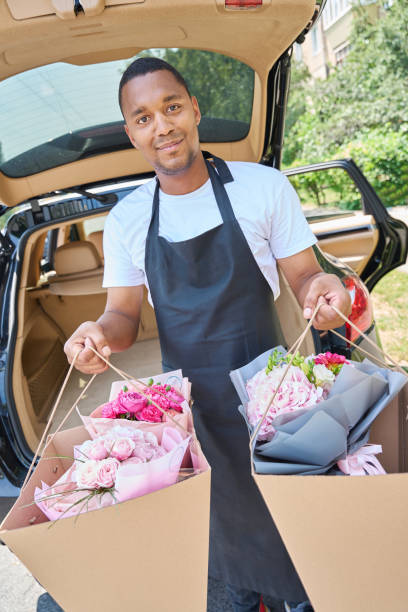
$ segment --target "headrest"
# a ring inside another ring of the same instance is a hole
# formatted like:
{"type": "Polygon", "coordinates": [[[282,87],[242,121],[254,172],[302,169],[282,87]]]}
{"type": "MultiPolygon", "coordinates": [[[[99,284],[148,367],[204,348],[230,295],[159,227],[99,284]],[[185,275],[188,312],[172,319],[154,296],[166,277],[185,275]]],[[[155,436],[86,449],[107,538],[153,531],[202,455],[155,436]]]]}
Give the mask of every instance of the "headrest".
{"type": "Polygon", "coordinates": [[[87,240],[93,244],[96,248],[101,259],[103,259],[103,232],[101,229],[100,231],[96,231],[92,232],[87,236],[87,240]]]}
{"type": "Polygon", "coordinates": [[[54,257],[54,265],[57,275],[65,275],[94,270],[102,266],[102,262],[96,248],[91,242],[85,241],[75,241],[62,245],[56,249],[54,257]]]}

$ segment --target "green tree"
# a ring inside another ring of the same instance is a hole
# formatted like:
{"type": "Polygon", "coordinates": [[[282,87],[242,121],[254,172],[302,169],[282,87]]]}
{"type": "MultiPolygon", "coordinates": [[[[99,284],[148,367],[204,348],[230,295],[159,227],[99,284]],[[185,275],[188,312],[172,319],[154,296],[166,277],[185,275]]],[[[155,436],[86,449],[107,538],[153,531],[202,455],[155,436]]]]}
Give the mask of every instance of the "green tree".
{"type": "Polygon", "coordinates": [[[181,49],[152,49],[141,52],[137,57],[154,55],[170,63],[182,74],[186,81],[191,94],[197,97],[202,115],[213,118],[224,118],[249,123],[252,111],[254,78],[253,70],[236,59],[219,54],[206,51],[179,48],[181,49]]]}
{"type": "Polygon", "coordinates": [[[400,195],[396,198],[391,197],[392,203],[403,203],[407,200],[404,185],[408,172],[408,156],[405,152],[408,138],[408,4],[406,0],[395,0],[390,7],[384,2],[381,6],[382,14],[380,20],[371,21],[364,5],[360,3],[355,5],[352,33],[350,38],[351,50],[341,67],[332,68],[327,80],[312,83],[305,75],[299,80],[293,79],[291,86],[292,92],[289,98],[289,115],[300,107],[295,96],[302,96],[307,100],[304,113],[296,116],[296,121],[287,124],[283,161],[285,165],[298,165],[320,161],[350,154],[368,173],[378,190],[384,192],[385,183],[400,195]]]}

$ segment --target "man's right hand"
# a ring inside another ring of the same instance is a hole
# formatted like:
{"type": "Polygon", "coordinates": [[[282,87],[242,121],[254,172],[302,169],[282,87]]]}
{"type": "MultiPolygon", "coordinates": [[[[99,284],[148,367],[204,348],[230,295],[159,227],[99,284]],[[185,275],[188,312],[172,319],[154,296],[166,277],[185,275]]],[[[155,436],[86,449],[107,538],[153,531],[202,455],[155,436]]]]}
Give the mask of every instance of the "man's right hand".
{"type": "Polygon", "coordinates": [[[64,350],[70,364],[74,359],[75,356],[78,352],[78,356],[75,362],[75,367],[80,371],[86,374],[98,374],[104,372],[109,366],[101,359],[88,347],[92,347],[108,360],[112,352],[106,339],[101,325],[95,322],[83,322],[67,341],[64,346],[64,350]]]}
{"type": "Polygon", "coordinates": [[[66,342],[64,347],[69,363],[73,361],[75,355],[79,353],[75,363],[77,369],[86,374],[96,374],[104,372],[109,366],[88,347],[93,347],[108,360],[112,352],[120,352],[129,348],[135,341],[137,337],[144,290],[142,285],[129,287],[118,287],[108,288],[107,301],[105,311],[99,318],[97,322],[89,322],[82,323],[66,342]]]}

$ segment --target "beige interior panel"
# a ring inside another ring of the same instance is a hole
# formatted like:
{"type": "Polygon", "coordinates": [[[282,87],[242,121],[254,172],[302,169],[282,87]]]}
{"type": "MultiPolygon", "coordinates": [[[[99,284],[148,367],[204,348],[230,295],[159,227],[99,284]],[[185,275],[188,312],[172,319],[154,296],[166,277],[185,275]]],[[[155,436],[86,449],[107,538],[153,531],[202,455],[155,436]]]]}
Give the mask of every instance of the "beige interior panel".
{"type": "Polygon", "coordinates": [[[369,231],[332,238],[325,239],[318,242],[318,244],[322,250],[336,257],[353,268],[356,273],[361,274],[371,257],[377,245],[379,236],[378,230],[371,230],[369,231]]]}
{"type": "MultiPolygon", "coordinates": [[[[34,450],[42,433],[46,419],[68,367],[63,348],[65,341],[81,323],[87,320],[96,320],[104,311],[106,300],[106,289],[102,289],[102,274],[98,279],[85,276],[90,272],[77,272],[78,280],[65,282],[41,285],[39,281],[39,265],[42,255],[47,231],[41,230],[29,237],[25,251],[18,302],[18,327],[12,374],[13,390],[18,415],[26,439],[30,447],[34,450]],[[89,294],[90,283],[98,283],[93,294],[89,294]],[[59,284],[67,294],[57,294],[59,284]]],[[[148,339],[157,338],[157,327],[154,312],[147,300],[147,291],[145,290],[139,331],[137,342],[148,339]]],[[[61,228],[61,236],[73,221],[53,225],[53,228],[61,228]]],[[[158,367],[157,350],[155,347],[154,356],[155,371],[158,367]]]]}
{"type": "Polygon", "coordinates": [[[379,233],[374,218],[370,215],[357,215],[334,220],[309,224],[311,228],[319,240],[318,245],[324,251],[334,256],[350,266],[356,273],[361,274],[371,257],[377,246],[379,238],[379,233]],[[319,235],[337,231],[343,233],[320,239],[319,235]],[[362,226],[367,227],[366,229],[357,230],[362,226]],[[346,232],[351,229],[350,233],[346,232]]]}
{"type": "MultiPolygon", "coordinates": [[[[289,349],[299,337],[304,330],[307,322],[303,316],[303,311],[281,270],[279,269],[280,294],[275,303],[283,334],[289,349]]],[[[302,354],[306,355],[314,353],[314,345],[312,333],[309,331],[299,349],[302,354]]]]}
{"type": "MultiPolygon", "coordinates": [[[[251,126],[247,138],[233,143],[205,143],[205,148],[228,160],[259,161],[263,151],[265,123],[267,77],[272,64],[293,42],[309,21],[314,12],[315,0],[278,0],[266,3],[261,11],[226,11],[214,0],[172,0],[171,11],[167,0],[147,0],[143,3],[108,7],[102,14],[92,17],[80,14],[73,20],[62,20],[53,14],[20,20],[13,19],[6,3],[0,3],[0,39],[3,43],[0,58],[0,79],[56,60],[80,64],[130,57],[142,48],[181,46],[225,53],[250,65],[255,71],[254,105],[251,126]]],[[[152,171],[139,152],[130,149],[93,157],[26,177],[15,179],[0,173],[0,200],[11,206],[34,197],[76,184],[83,184],[152,171]]]]}

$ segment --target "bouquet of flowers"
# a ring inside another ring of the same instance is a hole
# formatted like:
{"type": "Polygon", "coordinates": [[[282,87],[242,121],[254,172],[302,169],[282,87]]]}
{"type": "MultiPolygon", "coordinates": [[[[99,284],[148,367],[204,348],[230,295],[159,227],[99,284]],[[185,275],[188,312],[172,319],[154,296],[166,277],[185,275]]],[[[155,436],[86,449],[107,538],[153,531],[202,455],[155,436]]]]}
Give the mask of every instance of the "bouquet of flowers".
{"type": "Polygon", "coordinates": [[[190,411],[189,405],[191,385],[187,378],[183,378],[181,371],[176,371],[158,375],[153,378],[130,381],[124,384],[123,381],[113,382],[109,401],[99,406],[88,416],[78,413],[91,437],[105,435],[116,425],[152,431],[160,436],[165,425],[173,419],[187,430],[190,411]]]}
{"type": "Polygon", "coordinates": [[[267,366],[258,371],[255,375],[246,382],[246,389],[249,399],[246,408],[246,415],[251,426],[255,427],[259,422],[276,390],[278,391],[261,426],[258,435],[258,440],[271,440],[275,432],[273,425],[274,420],[281,415],[287,415],[287,421],[290,415],[299,415],[300,410],[304,411],[313,407],[322,400],[327,398],[336,378],[345,363],[349,363],[344,356],[328,352],[304,357],[298,352],[293,356],[289,353],[284,355],[276,348],[268,359],[267,366]],[[287,365],[293,357],[292,363],[283,382],[279,384],[287,365]]]}
{"type": "Polygon", "coordinates": [[[51,487],[41,481],[41,488],[36,487],[34,495],[35,503],[50,520],[72,516],[138,497],[176,483],[181,464],[191,436],[184,437],[176,428],[167,426],[164,430],[160,444],[154,433],[118,426],[111,429],[108,435],[98,437],[73,447],[73,464],[51,487]]]}
{"type": "Polygon", "coordinates": [[[243,404],[239,408],[247,424],[252,439],[253,464],[257,474],[311,474],[338,473],[337,467],[348,473],[384,473],[373,455],[381,451],[378,445],[367,449],[370,426],[374,420],[405,384],[406,379],[403,374],[379,367],[368,360],[350,363],[341,356],[328,353],[307,357],[287,355],[282,347],[267,351],[248,364],[229,374],[243,404]],[[282,379],[287,368],[286,377],[282,379]]]}

